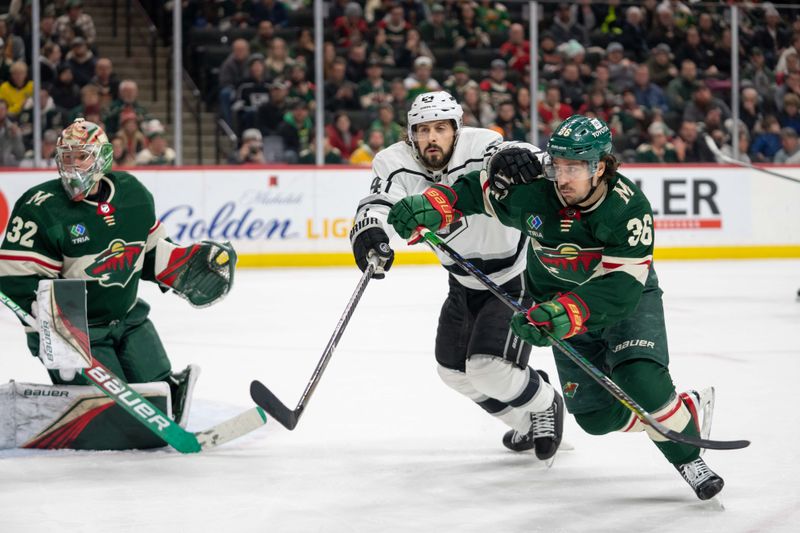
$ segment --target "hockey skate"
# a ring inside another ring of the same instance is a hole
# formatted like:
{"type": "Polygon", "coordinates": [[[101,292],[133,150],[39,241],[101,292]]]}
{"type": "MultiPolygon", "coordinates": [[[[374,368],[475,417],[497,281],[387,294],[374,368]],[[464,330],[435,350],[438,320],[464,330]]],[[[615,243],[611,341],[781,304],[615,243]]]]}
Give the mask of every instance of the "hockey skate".
{"type": "Polygon", "coordinates": [[[514,452],[521,452],[534,449],[538,459],[545,461],[553,458],[561,443],[563,431],[564,404],[561,396],[556,392],[551,406],[544,412],[530,413],[531,425],[528,433],[521,433],[515,430],[509,430],[503,437],[503,445],[514,452]]]}
{"type": "Polygon", "coordinates": [[[724,480],[711,470],[707,466],[702,458],[698,458],[691,462],[675,466],[678,471],[695,492],[698,498],[702,500],[707,500],[717,495],[722,489],[724,485],[724,480]]]}
{"type": "MultiPolygon", "coordinates": [[[[691,390],[684,392],[679,395],[681,399],[689,410],[700,436],[705,439],[708,439],[710,435],[715,399],[715,391],[712,386],[701,391],[691,390]]],[[[701,447],[701,455],[706,451],[701,447]]]]}
{"type": "Polygon", "coordinates": [[[170,374],[166,380],[170,386],[172,398],[172,412],[174,420],[179,424],[179,426],[185,428],[188,421],[194,386],[200,373],[200,367],[191,363],[190,365],[180,372],[170,374]]]}

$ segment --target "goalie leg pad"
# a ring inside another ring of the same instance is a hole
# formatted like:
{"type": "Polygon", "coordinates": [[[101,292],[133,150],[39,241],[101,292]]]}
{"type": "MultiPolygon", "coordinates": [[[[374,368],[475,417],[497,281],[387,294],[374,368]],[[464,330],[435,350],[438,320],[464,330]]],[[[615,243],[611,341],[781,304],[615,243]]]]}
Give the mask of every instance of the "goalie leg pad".
{"type": "Polygon", "coordinates": [[[157,281],[163,286],[170,288],[178,294],[188,300],[194,307],[207,307],[222,299],[229,291],[233,283],[237,255],[230,242],[203,241],[186,247],[181,247],[162,239],[156,246],[155,272],[157,281]]]}

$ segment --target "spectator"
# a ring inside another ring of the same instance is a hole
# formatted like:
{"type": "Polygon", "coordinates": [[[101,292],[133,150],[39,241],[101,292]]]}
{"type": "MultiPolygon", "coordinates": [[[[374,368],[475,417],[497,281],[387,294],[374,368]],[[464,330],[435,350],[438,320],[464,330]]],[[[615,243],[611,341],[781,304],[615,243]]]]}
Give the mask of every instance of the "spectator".
{"type": "MultiPolygon", "coordinates": [[[[328,138],[323,138],[323,162],[327,165],[342,164],[344,161],[342,156],[338,149],[332,146],[328,138]]],[[[312,135],[312,138],[308,148],[301,152],[297,163],[302,164],[315,164],[316,158],[315,140],[312,135]]]]}
{"type": "Polygon", "coordinates": [[[755,88],[751,86],[746,86],[743,85],[740,107],[740,118],[743,122],[748,130],[752,132],[763,118],[763,108],[760,96],[755,88]]]}
{"type": "Polygon", "coordinates": [[[516,117],[517,121],[521,124],[527,135],[527,133],[531,131],[531,120],[532,110],[531,108],[532,102],[529,89],[525,86],[522,86],[517,89],[514,101],[516,117]]]}
{"type": "Polygon", "coordinates": [[[702,12],[696,14],[697,26],[701,41],[706,48],[711,49],[716,48],[717,44],[721,39],[722,35],[720,29],[711,14],[707,12],[702,12]]]}
{"type": "Polygon", "coordinates": [[[480,89],[488,98],[488,102],[492,107],[497,108],[502,102],[511,101],[514,95],[514,86],[506,80],[507,72],[507,66],[505,61],[501,59],[496,59],[491,62],[491,66],[488,77],[483,80],[480,85],[480,89]]]}
{"type": "Polygon", "coordinates": [[[568,104],[563,103],[560,87],[556,84],[550,84],[546,89],[545,98],[539,102],[537,108],[539,116],[539,133],[549,138],[552,133],[558,126],[562,122],[575,113],[568,104]]]}
{"type": "Polygon", "coordinates": [[[81,117],[85,118],[89,115],[100,115],[100,93],[96,86],[90,85],[86,85],[80,90],[81,100],[81,104],[70,110],[69,114],[67,116],[66,123],[71,124],[77,118],[81,117]]]}
{"type": "MultiPolygon", "coordinates": [[[[750,136],[745,128],[740,127],[739,134],[739,153],[738,158],[734,157],[732,145],[729,143],[724,144],[720,149],[723,155],[728,159],[732,159],[747,163],[751,163],[751,159],[748,155],[749,149],[750,136]]],[[[717,163],[722,163],[726,162],[724,158],[717,158],[717,163]]]]}
{"type": "Polygon", "coordinates": [[[262,0],[253,2],[255,3],[250,9],[252,20],[258,23],[264,20],[269,20],[276,27],[286,27],[288,24],[288,13],[286,7],[282,2],[275,0],[262,0]]]}
{"type": "Polygon", "coordinates": [[[389,103],[383,103],[378,108],[378,118],[374,120],[370,126],[370,130],[377,130],[381,132],[384,140],[384,146],[389,146],[401,140],[405,132],[404,128],[394,120],[395,116],[394,111],[394,107],[389,103]]]}
{"type": "Polygon", "coordinates": [[[612,107],[608,104],[604,90],[599,89],[593,89],[589,92],[587,100],[577,111],[578,114],[584,114],[591,113],[605,122],[610,123],[612,112],[612,107]]]}
{"type": "Polygon", "coordinates": [[[690,59],[686,59],[681,62],[681,66],[679,76],[668,83],[665,94],[670,109],[674,111],[682,114],[685,107],[691,100],[693,94],[697,83],[697,69],[695,63],[690,59]]]}
{"type": "Polygon", "coordinates": [[[123,140],[127,152],[135,159],[136,155],[147,146],[147,141],[143,134],[139,128],[139,118],[133,109],[127,108],[121,112],[119,119],[120,121],[120,128],[116,136],[123,140]]]}
{"type": "Polygon", "coordinates": [[[732,44],[732,37],[730,28],[726,28],[722,31],[721,38],[715,44],[713,51],[714,56],[713,61],[717,71],[716,77],[726,81],[730,78],[731,68],[732,44]]]}
{"type": "Polygon", "coordinates": [[[622,101],[621,105],[615,108],[612,117],[611,128],[618,133],[617,140],[622,152],[626,149],[633,149],[640,144],[641,139],[644,133],[649,117],[644,108],[637,103],[635,94],[632,88],[626,88],[622,94],[622,101]]]}
{"type": "Polygon", "coordinates": [[[621,0],[609,0],[607,5],[601,5],[597,6],[596,16],[598,25],[597,30],[593,36],[593,41],[601,45],[607,44],[612,41],[617,41],[622,32],[622,28],[623,16],[620,4],[621,0]]]}
{"type": "Polygon", "coordinates": [[[383,131],[372,129],[368,131],[367,143],[362,143],[353,153],[350,158],[350,163],[356,165],[369,166],[377,153],[384,148],[384,140],[383,131]]]}
{"type": "Polygon", "coordinates": [[[686,106],[683,115],[683,120],[695,122],[703,122],[711,109],[718,109],[721,111],[721,121],[731,117],[731,113],[730,109],[725,102],[720,99],[713,96],[708,86],[702,82],[697,84],[692,95],[692,99],[686,106]]]}
{"type": "MultiPolygon", "coordinates": [[[[57,140],[60,134],[55,130],[49,129],[43,132],[42,138],[41,153],[42,157],[39,166],[47,168],[56,168],[55,156],[57,140]]],[[[23,168],[35,168],[34,154],[34,150],[27,150],[24,156],[24,159],[20,162],[19,166],[23,168]]],[[[0,134],[1,139],[2,134],[0,134]]]]}
{"type": "Polygon", "coordinates": [[[284,81],[279,79],[272,82],[269,89],[269,101],[259,106],[256,113],[256,127],[263,133],[268,135],[276,132],[276,128],[279,126],[290,106],[288,99],[289,85],[284,81]]]}
{"type": "MultiPolygon", "coordinates": [[[[46,89],[42,88],[40,93],[41,127],[42,132],[48,129],[61,129],[62,123],[61,114],[57,109],[53,100],[46,89]]],[[[17,118],[17,122],[23,135],[23,142],[27,148],[33,146],[34,118],[34,102],[32,98],[27,100],[22,111],[17,118]]]]}
{"type": "Polygon", "coordinates": [[[412,27],[417,27],[422,21],[426,19],[425,12],[421,2],[418,0],[399,0],[400,5],[403,7],[404,13],[404,17],[412,27]]]}
{"type": "Polygon", "coordinates": [[[426,56],[420,56],[414,62],[414,73],[407,77],[404,81],[404,85],[407,91],[407,100],[412,101],[419,94],[428,92],[437,91],[441,89],[440,83],[431,77],[433,64],[431,59],[426,56]]]}
{"type": "Polygon", "coordinates": [[[175,165],[176,154],[174,150],[168,146],[165,136],[165,130],[161,122],[156,119],[152,119],[145,124],[145,133],[148,140],[148,146],[137,154],[135,161],[136,165],[155,166],[175,165]]]}
{"type": "Polygon", "coordinates": [[[483,128],[487,128],[495,121],[495,112],[485,96],[478,87],[467,87],[464,92],[464,99],[461,103],[464,113],[462,119],[464,126],[483,128]]]}
{"type": "Polygon", "coordinates": [[[312,31],[310,28],[300,28],[297,39],[291,48],[291,55],[295,60],[296,64],[302,64],[306,68],[307,68],[314,64],[315,46],[312,31]]]}
{"type": "Polygon", "coordinates": [[[329,78],[326,79],[324,89],[326,111],[334,112],[339,110],[348,109],[354,110],[360,108],[355,84],[345,78],[346,66],[345,60],[337,57],[334,61],[329,78]]]}
{"type": "Polygon", "coordinates": [[[544,79],[549,80],[557,79],[561,71],[563,58],[557,47],[557,43],[550,32],[544,32],[540,38],[539,47],[540,62],[543,76],[544,79]]]}
{"type": "Polygon", "coordinates": [[[49,91],[58,109],[66,113],[67,112],[80,104],[80,88],[74,83],[72,71],[67,65],[62,63],[57,68],[56,80],[50,87],[49,91]]]}
{"type": "Polygon", "coordinates": [[[759,47],[764,53],[767,64],[770,68],[774,68],[778,59],[779,52],[790,45],[790,32],[783,26],[779,12],[775,8],[771,6],[765,8],[765,20],[763,25],[755,32],[751,45],[759,47]]]}
{"type": "Polygon", "coordinates": [[[503,34],[507,33],[510,25],[510,20],[507,8],[503,4],[489,0],[481,0],[476,9],[477,20],[483,29],[490,33],[499,33],[503,34]]]}
{"type": "Polygon", "coordinates": [[[775,85],[775,73],[767,66],[762,50],[757,47],[753,47],[750,51],[749,61],[742,65],[742,79],[751,81],[759,94],[767,96],[772,93],[775,85]]]}
{"type": "Polygon", "coordinates": [[[353,42],[353,34],[357,34],[356,42],[360,42],[369,34],[369,29],[366,21],[363,16],[363,10],[360,4],[354,1],[347,3],[344,10],[344,15],[335,19],[333,27],[334,31],[336,45],[339,47],[349,48],[353,42]]]}
{"type": "Polygon", "coordinates": [[[657,44],[652,50],[652,53],[646,64],[649,71],[649,79],[664,90],[670,81],[678,76],[678,70],[671,61],[671,50],[669,45],[665,43],[657,44]]]}
{"type": "Polygon", "coordinates": [[[625,21],[622,26],[622,32],[617,40],[622,44],[630,58],[638,62],[644,61],[649,55],[649,46],[647,43],[647,30],[643,22],[643,17],[642,10],[636,6],[629,6],[625,12],[625,21]]]}
{"type": "Polygon", "coordinates": [[[112,151],[114,163],[114,167],[123,167],[133,165],[134,161],[134,156],[128,152],[124,139],[120,137],[114,137],[111,142],[112,144],[112,151]]]}
{"type": "Polygon", "coordinates": [[[399,78],[394,78],[390,84],[391,88],[392,104],[394,110],[394,114],[398,123],[404,126],[406,125],[406,116],[410,105],[410,101],[408,98],[408,93],[403,80],[399,78]]]}
{"type": "Polygon", "coordinates": [[[306,102],[311,110],[315,109],[316,105],[315,100],[315,86],[307,78],[306,68],[296,63],[291,70],[289,82],[290,83],[289,98],[302,100],[306,102]]]}
{"type": "Polygon", "coordinates": [[[429,46],[433,48],[453,48],[455,41],[455,28],[454,24],[446,19],[444,6],[437,3],[432,6],[430,20],[425,20],[420,23],[419,30],[422,40],[429,46]]]}
{"type": "Polygon", "coordinates": [[[70,49],[65,58],[67,63],[73,72],[75,82],[81,87],[90,82],[95,72],[95,65],[97,60],[85,41],[82,37],[76,37],[71,42],[70,49]]]}
{"type": "Polygon", "coordinates": [[[347,64],[345,74],[346,79],[356,84],[363,80],[366,76],[367,66],[367,46],[364,42],[350,47],[347,52],[347,64]]]}
{"type": "Polygon", "coordinates": [[[800,72],[790,72],[787,76],[784,85],[780,86],[775,92],[775,104],[778,111],[782,111],[786,95],[792,94],[800,96],[800,72]]]}
{"type": "Polygon", "coordinates": [[[339,112],[334,117],[334,122],[325,128],[325,133],[332,147],[337,148],[343,159],[349,159],[353,152],[357,148],[362,137],[362,133],[353,129],[349,116],[343,112],[339,112]]]}
{"type": "Polygon", "coordinates": [[[502,135],[504,140],[509,141],[525,141],[528,133],[521,122],[517,118],[514,102],[510,99],[501,103],[497,106],[497,114],[494,122],[488,128],[502,135]]]}
{"type": "Polygon", "coordinates": [[[660,2],[656,8],[655,18],[652,29],[649,34],[649,39],[648,43],[652,48],[661,43],[667,44],[673,50],[675,50],[684,43],[684,32],[676,26],[671,5],[667,2],[660,2]]]}
{"type": "Polygon", "coordinates": [[[308,113],[307,105],[302,101],[296,101],[291,104],[289,112],[284,115],[282,120],[277,129],[277,134],[283,139],[284,155],[287,162],[292,163],[298,162],[301,153],[308,150],[311,145],[313,133],[313,122],[308,113]]]}
{"type": "Polygon", "coordinates": [[[220,8],[215,10],[217,12],[207,17],[209,25],[218,27],[221,29],[226,30],[237,28],[247,28],[256,25],[251,18],[249,12],[251,5],[250,0],[226,0],[228,1],[216,3],[221,4],[220,8]]]}
{"type": "Polygon", "coordinates": [[[785,76],[789,71],[787,64],[787,56],[800,54],[800,32],[795,32],[792,36],[791,41],[791,45],[782,51],[774,69],[776,74],[784,75],[785,76]]]}
{"type": "Polygon", "coordinates": [[[581,0],[578,2],[573,2],[571,8],[573,21],[574,20],[583,27],[588,34],[596,29],[598,22],[597,16],[593,8],[591,0],[581,0]]]}
{"type": "Polygon", "coordinates": [[[530,63],[530,41],[525,39],[525,30],[523,25],[519,23],[513,23],[509,29],[509,39],[500,46],[499,53],[507,62],[510,69],[523,73],[530,63]]]}
{"type": "Polygon", "coordinates": [[[461,19],[456,29],[456,35],[455,46],[458,51],[479,48],[489,48],[491,43],[490,37],[483,27],[482,28],[476,18],[473,4],[466,2],[461,5],[461,19]]]}
{"type": "Polygon", "coordinates": [[[96,63],[94,76],[90,79],[90,84],[98,89],[100,94],[100,103],[101,107],[106,108],[110,107],[111,103],[119,98],[119,81],[116,75],[113,71],[113,66],[110,58],[99,58],[96,63]]]}
{"type": "Polygon", "coordinates": [[[263,138],[261,132],[257,129],[251,128],[245,130],[242,134],[242,140],[241,145],[238,150],[231,154],[229,158],[229,163],[234,164],[265,164],[265,160],[263,146],[263,138]]]}
{"type": "Polygon", "coordinates": [[[649,68],[645,65],[640,65],[636,67],[634,78],[634,84],[633,88],[637,103],[649,110],[659,110],[663,113],[666,113],[668,109],[667,101],[663,90],[657,85],[651,82],[649,78],[649,68]]]}
{"type": "Polygon", "coordinates": [[[470,72],[467,63],[463,62],[457,62],[453,67],[451,77],[446,80],[444,84],[445,91],[454,96],[458,102],[462,103],[464,100],[464,94],[467,88],[474,87],[479,88],[478,82],[470,78],[470,72]]]}
{"type": "Polygon", "coordinates": [[[612,91],[618,92],[633,84],[633,77],[635,66],[630,60],[624,57],[624,46],[618,42],[611,42],[606,49],[606,55],[609,71],[609,84],[612,91]]]}
{"type": "Polygon", "coordinates": [[[584,103],[585,85],[580,78],[580,74],[578,66],[573,63],[569,63],[564,66],[559,85],[561,89],[562,101],[574,110],[580,108],[584,103]]]}
{"type": "Polygon", "coordinates": [[[242,131],[249,128],[255,127],[257,110],[260,106],[269,102],[270,85],[267,81],[266,74],[266,69],[263,55],[255,53],[248,58],[248,75],[237,87],[235,100],[232,106],[233,115],[236,119],[237,131],[242,131]]]}
{"type": "Polygon", "coordinates": [[[138,101],[138,86],[135,81],[127,79],[121,82],[119,86],[119,99],[112,102],[104,120],[103,120],[107,134],[112,135],[117,131],[121,122],[120,114],[125,110],[130,110],[134,111],[137,117],[137,122],[140,123],[148,118],[148,112],[138,101]]]}
{"type": "Polygon", "coordinates": [[[82,0],[67,0],[66,6],[68,11],[56,20],[56,27],[55,31],[61,39],[59,44],[64,48],[71,44],[72,37],[80,37],[84,39],[88,46],[94,46],[96,38],[96,32],[94,23],[92,17],[82,11],[83,4],[82,0]]]}
{"type": "Polygon", "coordinates": [[[554,17],[553,23],[549,30],[552,34],[557,44],[565,43],[571,39],[575,40],[582,44],[586,44],[588,40],[585,29],[577,23],[570,8],[570,4],[566,2],[562,2],[558,4],[554,17]]]}
{"type": "Polygon", "coordinates": [[[44,8],[40,21],[40,44],[43,46],[48,43],[52,43],[58,45],[60,50],[60,40],[57,31],[57,24],[55,14],[55,6],[51,4],[44,8]]]}
{"type": "Polygon", "coordinates": [[[390,101],[391,97],[389,83],[382,78],[383,70],[381,63],[376,59],[369,59],[366,71],[366,79],[360,82],[357,88],[359,98],[362,109],[375,110],[382,104],[390,101]]]}
{"type": "Polygon", "coordinates": [[[7,167],[16,166],[23,157],[25,153],[21,130],[8,116],[8,104],[4,99],[0,98],[0,167],[7,167]]]}
{"type": "Polygon", "coordinates": [[[693,61],[699,71],[703,72],[705,77],[713,77],[719,72],[714,64],[714,54],[713,50],[706,47],[701,41],[697,27],[692,26],[687,29],[684,43],[676,50],[676,62],[681,63],[688,58],[693,61]]]}
{"type": "Polygon", "coordinates": [[[334,21],[343,16],[345,16],[345,12],[346,6],[353,0],[333,0],[330,4],[328,11],[328,19],[334,21]]]}
{"type": "Polygon", "coordinates": [[[679,162],[678,156],[672,143],[668,142],[666,127],[662,122],[653,122],[648,128],[647,132],[650,139],[650,143],[644,143],[639,146],[636,151],[636,161],[644,163],[675,163],[679,162]]]}
{"type": "Polygon", "coordinates": [[[597,91],[601,91],[605,96],[607,102],[611,103],[615,101],[616,95],[610,88],[610,72],[608,66],[604,63],[600,63],[595,68],[592,76],[592,80],[588,85],[588,92],[597,91]]]}
{"type": "Polygon", "coordinates": [[[395,4],[378,24],[378,28],[384,30],[386,35],[386,41],[394,50],[398,50],[406,43],[406,33],[411,29],[411,25],[406,21],[404,11],[401,5],[395,4]]]}
{"type": "Polygon", "coordinates": [[[714,162],[715,158],[713,154],[709,149],[705,141],[699,137],[697,123],[690,121],[683,121],[680,126],[679,132],[678,136],[673,139],[673,143],[679,162],[683,163],[706,162],[714,162]]]}
{"type": "Polygon", "coordinates": [[[4,16],[0,16],[0,64],[4,61],[16,62],[25,60],[26,54],[26,50],[25,43],[21,37],[13,34],[4,16]]]}
{"type": "Polygon", "coordinates": [[[284,79],[288,77],[291,68],[296,62],[288,55],[288,47],[285,40],[279,37],[275,37],[272,41],[269,54],[265,61],[267,79],[275,79],[279,78],[284,79]]]}
{"type": "Polygon", "coordinates": [[[247,59],[250,55],[250,50],[249,43],[243,39],[236,39],[232,44],[232,52],[221,65],[219,73],[219,108],[220,116],[230,125],[232,125],[232,112],[231,108],[236,92],[236,87],[247,77],[248,71],[247,59]]]}
{"type": "Polygon", "coordinates": [[[776,153],[773,159],[773,163],[784,164],[800,164],[800,144],[798,141],[798,133],[793,127],[785,127],[780,130],[781,147],[776,153]]]}
{"type": "Polygon", "coordinates": [[[774,115],[766,115],[763,120],[762,131],[755,136],[750,148],[750,157],[755,162],[772,162],[775,155],[781,147],[780,129],[780,125],[777,119],[774,115]]]}
{"type": "Polygon", "coordinates": [[[423,57],[427,57],[433,60],[433,54],[426,44],[421,40],[420,33],[414,28],[410,28],[406,34],[406,41],[403,47],[397,50],[395,57],[396,66],[410,68],[416,59],[423,57]]]}
{"type": "Polygon", "coordinates": [[[57,44],[48,41],[42,48],[40,56],[40,68],[41,82],[42,86],[48,86],[56,81],[57,74],[57,68],[61,61],[62,56],[61,49],[57,44]]]}
{"type": "Polygon", "coordinates": [[[268,55],[271,49],[271,44],[274,37],[274,26],[270,20],[263,20],[258,23],[256,35],[251,40],[249,43],[251,54],[260,54],[265,57],[268,55]]]}
{"type": "Polygon", "coordinates": [[[370,57],[377,59],[385,66],[395,66],[395,52],[393,47],[388,43],[386,31],[382,28],[378,28],[375,34],[375,36],[370,53],[370,57]]]}
{"type": "Polygon", "coordinates": [[[783,107],[783,111],[778,114],[778,121],[782,128],[790,127],[800,134],[800,97],[793,93],[788,93],[784,96],[783,107]]]}
{"type": "Polygon", "coordinates": [[[12,64],[10,68],[10,79],[0,85],[0,99],[4,100],[7,104],[7,112],[3,114],[3,117],[8,116],[12,118],[16,118],[22,110],[25,103],[33,94],[33,82],[28,79],[28,67],[23,61],[17,61],[12,64]]]}

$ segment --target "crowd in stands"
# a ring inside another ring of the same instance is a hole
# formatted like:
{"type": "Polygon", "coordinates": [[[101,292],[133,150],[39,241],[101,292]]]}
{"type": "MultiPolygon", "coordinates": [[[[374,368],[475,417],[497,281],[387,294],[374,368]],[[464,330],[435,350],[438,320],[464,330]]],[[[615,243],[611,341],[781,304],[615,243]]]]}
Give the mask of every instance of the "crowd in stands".
{"type": "MultiPolygon", "coordinates": [[[[151,116],[138,101],[138,86],[134,80],[118,80],[110,59],[101,55],[97,45],[95,24],[90,12],[85,12],[82,0],[62,0],[42,3],[40,22],[40,65],[41,84],[40,101],[42,120],[42,163],[49,167],[55,166],[55,146],[61,130],[78,117],[101,124],[113,145],[115,166],[175,164],[175,151],[167,145],[165,128],[159,120],[151,116]]],[[[31,40],[31,2],[12,2],[8,13],[0,15],[0,166],[33,167],[33,105],[33,88],[31,40]]]]}
{"type": "MultiPolygon", "coordinates": [[[[800,163],[800,9],[778,9],[771,3],[749,3],[739,12],[740,68],[739,138],[734,140],[731,106],[731,30],[727,3],[645,0],[635,5],[618,0],[542,3],[538,36],[539,86],[530,94],[528,3],[482,0],[332,0],[326,4],[324,48],[325,162],[368,164],[377,151],[405,137],[405,114],[415,95],[440,88],[453,93],[464,109],[464,125],[495,129],[507,140],[530,140],[531,112],[537,113],[539,145],[543,145],[560,122],[575,112],[600,117],[613,127],[615,149],[626,162],[714,162],[716,158],[703,139],[709,134],[723,153],[732,156],[736,144],[741,161],[800,163]]],[[[185,0],[184,22],[190,56],[196,32],[212,30],[224,34],[225,57],[214,67],[213,83],[204,84],[221,116],[237,134],[241,144],[230,154],[230,163],[314,162],[315,117],[314,42],[309,0],[185,0]]],[[[98,54],[93,23],[76,0],[59,1],[45,8],[41,26],[43,97],[47,131],[58,131],[70,117],[82,115],[104,123],[121,164],[147,159],[160,163],[169,159],[154,138],[163,138],[163,129],[138,103],[134,81],[116,82],[111,62],[98,54]]],[[[31,132],[29,49],[29,12],[24,8],[0,21],[0,144],[0,165],[29,157],[31,132]]]]}

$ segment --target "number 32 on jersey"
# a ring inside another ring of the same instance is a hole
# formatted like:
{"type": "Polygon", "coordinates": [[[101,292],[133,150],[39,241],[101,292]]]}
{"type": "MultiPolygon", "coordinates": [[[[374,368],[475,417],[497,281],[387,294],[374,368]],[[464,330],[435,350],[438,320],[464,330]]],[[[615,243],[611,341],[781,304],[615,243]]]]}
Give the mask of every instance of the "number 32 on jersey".
{"type": "Polygon", "coordinates": [[[20,246],[32,248],[34,244],[33,237],[39,229],[36,223],[32,221],[25,222],[18,215],[12,219],[9,230],[6,236],[6,240],[11,243],[19,243],[20,246]]]}
{"type": "Polygon", "coordinates": [[[653,222],[651,214],[645,214],[641,219],[635,218],[630,219],[627,224],[627,228],[631,233],[628,239],[629,246],[635,246],[640,243],[645,246],[651,245],[653,241],[653,222]]]}

